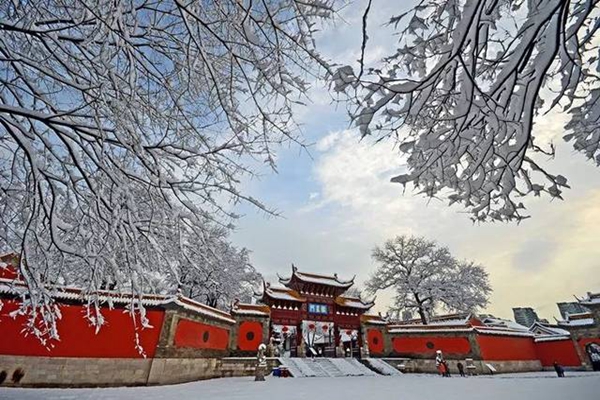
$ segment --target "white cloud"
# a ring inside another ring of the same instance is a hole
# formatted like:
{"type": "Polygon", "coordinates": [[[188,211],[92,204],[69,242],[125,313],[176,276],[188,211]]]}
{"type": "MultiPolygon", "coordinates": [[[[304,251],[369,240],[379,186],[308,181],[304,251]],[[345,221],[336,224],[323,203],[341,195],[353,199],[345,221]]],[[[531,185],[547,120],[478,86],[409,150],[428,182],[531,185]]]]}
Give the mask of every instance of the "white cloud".
{"type": "MultiPolygon", "coordinates": [[[[494,224],[472,225],[461,206],[447,207],[446,201],[430,200],[390,182],[390,178],[405,171],[403,163],[390,140],[375,144],[368,139],[360,141],[356,130],[342,130],[348,123],[343,114],[346,105],[332,104],[332,97],[323,84],[316,82],[311,92],[312,102],[297,115],[300,122],[317,128],[308,132],[311,139],[317,140],[312,168],[304,165],[280,169],[279,175],[265,178],[253,186],[257,197],[284,213],[285,219],[272,219],[251,215],[241,220],[237,240],[253,250],[253,259],[258,269],[271,279],[277,273],[286,274],[292,261],[301,269],[351,276],[356,274],[359,283],[365,280],[374,267],[370,257],[371,249],[393,235],[409,233],[426,236],[448,246],[457,256],[481,262],[489,271],[494,291],[488,311],[506,317],[511,317],[511,306],[536,306],[543,316],[557,315],[555,302],[569,300],[572,294],[582,294],[589,290],[600,290],[600,276],[597,265],[600,255],[600,248],[596,243],[600,233],[600,190],[600,171],[562,142],[563,128],[567,116],[558,109],[536,118],[534,129],[537,144],[544,147],[551,140],[557,144],[556,160],[542,160],[551,172],[566,175],[574,189],[564,192],[565,202],[529,197],[524,200],[532,217],[519,225],[494,224]],[[281,181],[287,184],[307,175],[311,184],[300,195],[295,191],[287,197],[288,187],[277,186],[281,181]],[[273,197],[281,203],[273,203],[273,197]]],[[[343,20],[322,32],[319,42],[325,55],[341,64],[354,63],[359,56],[361,14],[366,2],[361,0],[343,12],[343,20]]],[[[392,15],[400,13],[411,4],[388,1],[374,7],[369,18],[370,34],[366,57],[368,63],[380,58],[384,49],[393,49],[396,38],[382,25],[392,15]]],[[[383,310],[391,300],[390,293],[378,296],[378,310],[383,310]]],[[[287,158],[298,152],[288,151],[287,158]]]]}
{"type": "MultiPolygon", "coordinates": [[[[330,233],[347,239],[347,244],[352,246],[354,256],[339,264],[332,264],[332,270],[340,272],[349,264],[363,262],[361,274],[363,280],[374,267],[369,258],[372,247],[395,235],[408,233],[426,236],[448,246],[456,255],[482,263],[487,268],[495,291],[489,311],[511,318],[511,307],[532,305],[539,308],[541,315],[556,315],[555,302],[568,300],[571,294],[600,289],[600,275],[589,278],[597,268],[596,261],[600,256],[600,250],[593,243],[600,234],[600,212],[596,206],[600,200],[600,192],[594,189],[600,182],[600,172],[582,158],[561,151],[562,156],[552,162],[553,169],[579,176],[585,171],[592,174],[595,185],[588,184],[570,191],[566,202],[551,202],[546,198],[528,198],[524,200],[533,218],[519,224],[491,224],[473,225],[460,207],[449,207],[442,201],[431,201],[408,190],[404,195],[402,186],[388,182],[391,177],[402,171],[402,160],[389,141],[375,144],[367,140],[359,142],[357,131],[347,130],[332,133],[324,137],[317,146],[321,151],[315,166],[314,175],[321,187],[319,207],[328,209],[328,217],[319,219],[317,226],[329,226],[330,233]],[[362,254],[357,261],[355,253],[362,254]]],[[[549,117],[537,126],[552,128],[560,122],[549,117]]],[[[389,293],[379,298],[379,306],[383,309],[392,298],[389,293]]],[[[318,212],[317,206],[305,212],[318,212]]]]}

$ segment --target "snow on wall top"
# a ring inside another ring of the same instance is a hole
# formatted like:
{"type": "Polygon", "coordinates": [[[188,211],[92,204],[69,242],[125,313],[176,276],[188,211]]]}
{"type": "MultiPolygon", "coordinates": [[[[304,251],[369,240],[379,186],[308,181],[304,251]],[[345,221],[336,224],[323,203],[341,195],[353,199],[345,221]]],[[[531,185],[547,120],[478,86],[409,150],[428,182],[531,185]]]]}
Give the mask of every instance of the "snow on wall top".
{"type": "Polygon", "coordinates": [[[388,326],[388,333],[429,333],[433,332],[446,333],[450,332],[455,333],[465,333],[474,332],[474,327],[450,327],[438,326],[430,327],[430,325],[415,326],[409,325],[403,326],[388,326]]]}
{"type": "MultiPolygon", "coordinates": [[[[425,326],[461,326],[468,325],[473,315],[469,313],[460,313],[458,314],[451,314],[439,316],[434,316],[430,318],[429,323],[425,326]]],[[[394,325],[401,326],[423,326],[421,318],[417,319],[413,319],[405,321],[399,321],[394,323],[394,325]]]]}
{"type": "MultiPolygon", "coordinates": [[[[122,293],[115,291],[103,290],[87,293],[81,289],[72,287],[54,285],[46,287],[50,296],[55,300],[70,301],[74,301],[91,304],[96,302],[100,305],[105,305],[112,308],[115,304],[125,305],[132,304],[140,304],[144,306],[166,306],[172,304],[207,317],[230,323],[236,323],[230,314],[195,301],[180,295],[151,295],[145,294],[139,295],[135,295],[131,293],[122,293]]],[[[28,289],[25,282],[8,279],[0,279],[0,294],[5,294],[13,296],[21,296],[26,295],[28,289]]]]}
{"type": "Polygon", "coordinates": [[[555,341],[570,340],[570,336],[552,335],[544,335],[542,336],[536,336],[534,339],[535,342],[546,342],[555,341]]]}

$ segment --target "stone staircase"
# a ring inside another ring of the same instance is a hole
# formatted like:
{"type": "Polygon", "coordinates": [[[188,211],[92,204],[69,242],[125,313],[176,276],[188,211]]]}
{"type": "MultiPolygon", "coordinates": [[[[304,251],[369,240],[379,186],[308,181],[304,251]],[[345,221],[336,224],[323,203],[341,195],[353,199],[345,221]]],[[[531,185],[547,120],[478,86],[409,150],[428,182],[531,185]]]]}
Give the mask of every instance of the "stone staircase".
{"type": "Polygon", "coordinates": [[[376,358],[366,358],[362,360],[373,370],[382,375],[393,376],[401,375],[403,374],[394,367],[383,360],[376,358]]]}
{"type": "Polygon", "coordinates": [[[287,367],[293,377],[331,377],[354,376],[373,376],[377,374],[355,359],[341,358],[317,358],[313,359],[307,358],[279,358],[281,366],[287,367]]]}

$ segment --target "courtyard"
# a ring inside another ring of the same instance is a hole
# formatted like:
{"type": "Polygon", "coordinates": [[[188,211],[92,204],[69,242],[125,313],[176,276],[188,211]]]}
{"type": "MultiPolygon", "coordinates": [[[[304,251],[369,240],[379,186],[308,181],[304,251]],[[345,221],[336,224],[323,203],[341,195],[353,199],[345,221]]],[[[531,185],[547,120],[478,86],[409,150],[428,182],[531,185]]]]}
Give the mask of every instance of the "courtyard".
{"type": "Polygon", "coordinates": [[[434,375],[406,375],[394,377],[377,376],[373,377],[316,378],[281,379],[269,377],[266,382],[255,382],[250,378],[228,378],[157,387],[102,388],[92,389],[42,389],[0,388],[0,400],[157,400],[161,399],[194,400],[284,399],[288,400],[315,399],[340,400],[355,399],[376,400],[374,399],[417,400],[441,399],[448,400],[534,400],[538,399],[549,400],[569,400],[598,399],[600,394],[600,373],[568,373],[566,378],[558,380],[553,373],[536,373],[512,374],[490,376],[441,378],[434,375]]]}

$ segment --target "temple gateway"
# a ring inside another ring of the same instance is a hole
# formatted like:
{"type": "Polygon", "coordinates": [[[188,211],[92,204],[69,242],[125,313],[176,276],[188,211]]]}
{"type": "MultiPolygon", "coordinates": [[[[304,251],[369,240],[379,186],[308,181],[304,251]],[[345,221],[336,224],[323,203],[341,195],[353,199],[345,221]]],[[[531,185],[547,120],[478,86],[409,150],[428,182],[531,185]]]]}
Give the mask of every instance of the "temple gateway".
{"type": "Polygon", "coordinates": [[[352,356],[358,357],[362,345],[361,316],[374,306],[374,299],[366,301],[359,296],[353,296],[345,294],[354,284],[354,278],[347,280],[340,279],[337,274],[325,275],[301,272],[293,265],[290,278],[279,277],[279,282],[283,287],[277,288],[265,283],[263,292],[257,297],[271,309],[270,329],[274,342],[281,356],[293,357],[312,356],[323,356],[327,357],[352,356]]]}
{"type": "Polygon", "coordinates": [[[257,349],[265,347],[274,357],[267,358],[267,368],[284,367],[293,377],[314,376],[328,377],[410,373],[436,373],[436,353],[441,350],[451,370],[456,372],[459,361],[472,373],[483,374],[491,372],[490,366],[498,373],[550,370],[555,362],[569,369],[600,370],[600,293],[589,293],[578,302],[587,312],[567,315],[566,320],[553,324],[539,322],[529,327],[489,315],[464,313],[435,316],[424,326],[419,319],[395,321],[380,315],[367,314],[374,304],[350,293],[355,279],[345,280],[337,276],[300,272],[294,266],[288,278],[279,277],[278,287],[266,284],[257,296],[262,304],[251,304],[235,301],[229,311],[215,309],[184,296],[179,292],[172,294],[135,294],[111,289],[88,292],[81,288],[57,285],[46,285],[54,305],[60,309],[61,318],[56,323],[61,339],[44,342],[23,332],[29,322],[27,315],[19,312],[28,290],[18,271],[18,254],[0,255],[0,333],[0,385],[17,386],[127,386],[171,384],[218,377],[254,375],[257,349]],[[98,301],[99,309],[107,323],[98,330],[85,317],[90,301],[98,301]],[[140,316],[132,311],[132,306],[143,307],[148,327],[141,328],[136,322],[140,316]],[[308,361],[302,357],[316,357],[308,361]]]}

